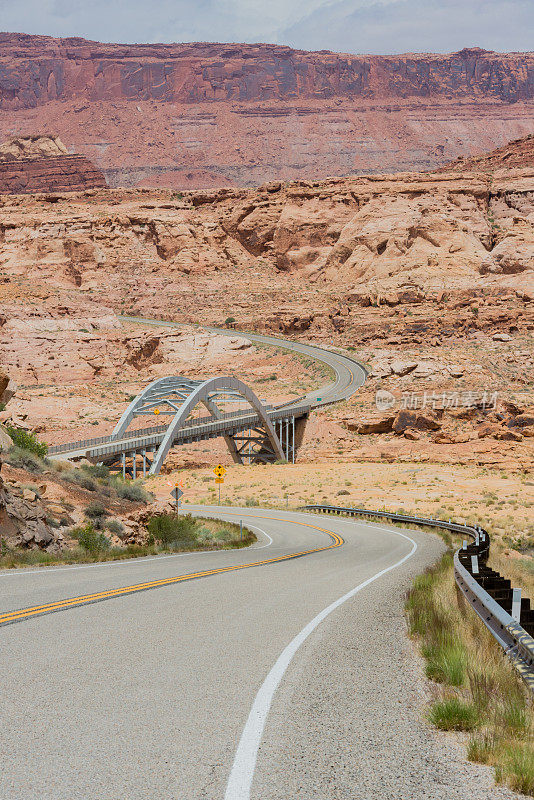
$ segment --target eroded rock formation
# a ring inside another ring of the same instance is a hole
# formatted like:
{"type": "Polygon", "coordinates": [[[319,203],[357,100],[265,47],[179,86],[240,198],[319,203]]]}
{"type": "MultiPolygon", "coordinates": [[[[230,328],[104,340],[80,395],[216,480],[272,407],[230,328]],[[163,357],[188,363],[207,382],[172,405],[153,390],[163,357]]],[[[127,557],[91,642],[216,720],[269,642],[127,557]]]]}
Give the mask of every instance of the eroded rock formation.
{"type": "Polygon", "coordinates": [[[106,183],[103,173],[84,156],[70,154],[59,138],[47,136],[13,137],[0,147],[0,194],[19,194],[47,192],[80,191],[88,189],[105,187],[106,183]]]}

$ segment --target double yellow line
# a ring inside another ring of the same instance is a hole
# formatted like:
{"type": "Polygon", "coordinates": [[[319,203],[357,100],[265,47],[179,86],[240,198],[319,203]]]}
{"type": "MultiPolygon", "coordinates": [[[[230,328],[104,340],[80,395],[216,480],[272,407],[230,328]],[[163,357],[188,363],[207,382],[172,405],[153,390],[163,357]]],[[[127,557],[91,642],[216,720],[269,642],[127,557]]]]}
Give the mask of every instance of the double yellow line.
{"type": "Polygon", "coordinates": [[[152,581],[62,600],[46,604],[0,614],[0,626],[18,622],[50,613],[106,600],[134,593],[176,584],[182,582],[238,570],[282,562],[314,553],[332,549],[341,546],[344,540],[337,534],[314,525],[276,518],[253,515],[263,519],[271,519],[306,526],[328,534],[334,542],[330,545],[306,550],[265,560],[207,570],[170,578],[152,581]]]}

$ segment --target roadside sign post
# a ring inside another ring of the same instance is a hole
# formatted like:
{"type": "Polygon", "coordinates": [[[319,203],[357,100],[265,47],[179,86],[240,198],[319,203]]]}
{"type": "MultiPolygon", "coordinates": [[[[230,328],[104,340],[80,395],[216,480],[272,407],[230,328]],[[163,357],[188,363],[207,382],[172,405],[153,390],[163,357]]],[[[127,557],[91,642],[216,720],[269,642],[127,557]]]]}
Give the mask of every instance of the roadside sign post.
{"type": "Polygon", "coordinates": [[[218,484],[218,500],[220,506],[221,500],[221,484],[224,483],[224,476],[226,472],[226,468],[223,465],[219,464],[213,469],[213,471],[216,477],[215,479],[215,483],[218,484]]]}
{"type": "Polygon", "coordinates": [[[177,483],[171,492],[171,496],[173,497],[175,501],[176,513],[180,514],[179,513],[179,509],[181,504],[180,499],[184,494],[177,483]]]}

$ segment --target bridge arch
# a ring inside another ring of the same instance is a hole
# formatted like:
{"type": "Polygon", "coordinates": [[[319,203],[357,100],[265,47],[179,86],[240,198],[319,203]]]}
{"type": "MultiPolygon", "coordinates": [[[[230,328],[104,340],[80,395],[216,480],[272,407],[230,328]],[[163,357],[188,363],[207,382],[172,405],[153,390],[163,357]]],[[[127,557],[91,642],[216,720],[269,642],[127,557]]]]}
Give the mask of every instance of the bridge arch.
{"type": "MultiPolygon", "coordinates": [[[[253,441],[261,445],[255,455],[260,461],[262,453],[265,460],[285,459],[282,445],[271,420],[267,409],[251,388],[237,378],[231,376],[210,378],[202,381],[178,376],[168,376],[155,380],[133,399],[119,421],[111,436],[111,441],[119,441],[128,437],[127,430],[134,417],[153,413],[157,409],[162,415],[173,417],[167,427],[163,426],[164,434],[150,466],[149,474],[158,474],[180,430],[185,424],[191,412],[198,405],[203,403],[214,421],[223,418],[224,414],[217,404],[217,399],[245,399],[257,415],[258,422],[253,425],[256,432],[256,438],[247,437],[247,442],[253,441]]],[[[235,461],[240,462],[243,454],[234,437],[222,433],[235,461]]]]}

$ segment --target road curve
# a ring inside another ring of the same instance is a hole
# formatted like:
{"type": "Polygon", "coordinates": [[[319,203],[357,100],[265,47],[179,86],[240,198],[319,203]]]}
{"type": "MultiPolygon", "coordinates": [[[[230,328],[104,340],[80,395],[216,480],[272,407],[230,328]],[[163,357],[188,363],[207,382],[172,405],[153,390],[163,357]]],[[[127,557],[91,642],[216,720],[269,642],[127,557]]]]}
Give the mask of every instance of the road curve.
{"type": "MultiPolygon", "coordinates": [[[[318,388],[289,403],[283,405],[289,407],[296,402],[308,402],[313,408],[347,399],[359,389],[365,381],[367,373],[363,365],[351,357],[313,345],[272,336],[209,326],[201,326],[209,331],[228,336],[242,336],[255,343],[268,345],[296,352],[322,362],[333,370],[335,375],[334,382],[318,388]]],[[[166,320],[126,316],[118,316],[121,321],[152,325],[174,327],[179,323],[166,320]]]]}
{"type": "MultiPolygon", "coordinates": [[[[1,725],[0,797],[4,800],[145,800],[155,798],[169,800],[281,800],[289,797],[326,800],[403,797],[448,800],[465,797],[465,762],[451,746],[437,747],[424,723],[410,643],[406,637],[401,603],[407,582],[440,554],[443,544],[431,535],[348,520],[277,511],[209,507],[202,512],[255,526],[259,542],[245,550],[184,554],[112,563],[0,572],[0,610],[4,612],[211,570],[202,580],[186,580],[70,608],[0,627],[1,725]],[[243,569],[243,564],[260,561],[265,564],[243,569]],[[314,550],[300,558],[281,557],[314,550]]],[[[477,800],[509,797],[481,782],[468,795],[477,800]]]]}

